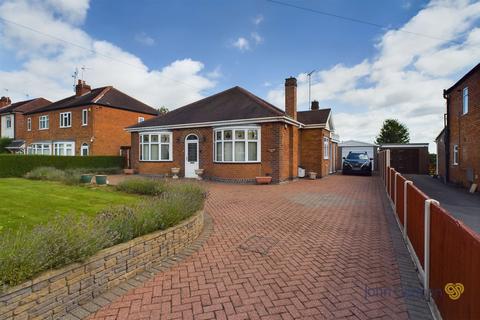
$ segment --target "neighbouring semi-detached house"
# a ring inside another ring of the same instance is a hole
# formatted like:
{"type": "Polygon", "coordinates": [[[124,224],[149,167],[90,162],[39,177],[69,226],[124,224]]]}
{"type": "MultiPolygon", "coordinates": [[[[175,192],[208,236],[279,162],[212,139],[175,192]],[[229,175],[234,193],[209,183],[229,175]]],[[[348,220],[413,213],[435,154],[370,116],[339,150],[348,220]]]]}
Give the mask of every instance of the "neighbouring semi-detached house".
{"type": "Polygon", "coordinates": [[[24,133],[26,122],[24,114],[41,108],[51,103],[51,102],[43,98],[39,98],[11,103],[11,99],[8,97],[2,97],[0,100],[0,137],[10,138],[14,141],[6,148],[13,153],[23,153],[25,149],[24,133]]]}
{"type": "Polygon", "coordinates": [[[24,133],[28,154],[57,155],[64,155],[68,156],[79,155],[83,156],[92,155],[119,155],[122,148],[130,148],[130,134],[126,132],[124,128],[156,116],[159,112],[151,107],[110,86],[92,89],[83,81],[79,80],[76,86],[76,94],[33,111],[25,113],[25,128],[24,133]]]}
{"type": "Polygon", "coordinates": [[[285,112],[244,89],[237,86],[167,113],[166,115],[143,122],[127,128],[132,134],[132,166],[138,173],[147,174],[169,175],[173,167],[181,169],[180,176],[196,178],[195,169],[204,169],[203,177],[217,181],[253,182],[257,176],[271,176],[274,183],[298,177],[299,166],[323,176],[335,171],[338,137],[335,135],[331,109],[318,109],[318,102],[312,103],[312,111],[297,111],[297,82],[295,78],[287,78],[285,84],[285,112]]]}
{"type": "Polygon", "coordinates": [[[446,100],[447,111],[445,117],[445,128],[438,136],[436,140],[439,160],[438,174],[444,181],[461,185],[468,187],[473,183],[480,184],[480,165],[480,64],[478,64],[451,87],[443,92],[446,100]]]}

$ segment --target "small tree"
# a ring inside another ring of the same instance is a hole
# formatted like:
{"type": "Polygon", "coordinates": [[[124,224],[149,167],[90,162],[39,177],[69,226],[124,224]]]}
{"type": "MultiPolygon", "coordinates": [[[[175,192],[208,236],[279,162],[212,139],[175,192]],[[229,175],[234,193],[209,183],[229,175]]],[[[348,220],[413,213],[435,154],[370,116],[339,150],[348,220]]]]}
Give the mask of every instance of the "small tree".
{"type": "Polygon", "coordinates": [[[159,115],[164,115],[168,113],[169,111],[169,109],[167,107],[163,106],[157,109],[159,113],[159,115]]]}
{"type": "Polygon", "coordinates": [[[376,138],[375,144],[396,143],[409,143],[410,140],[409,131],[406,125],[402,123],[395,119],[386,119],[384,122],[379,134],[376,138]]]}

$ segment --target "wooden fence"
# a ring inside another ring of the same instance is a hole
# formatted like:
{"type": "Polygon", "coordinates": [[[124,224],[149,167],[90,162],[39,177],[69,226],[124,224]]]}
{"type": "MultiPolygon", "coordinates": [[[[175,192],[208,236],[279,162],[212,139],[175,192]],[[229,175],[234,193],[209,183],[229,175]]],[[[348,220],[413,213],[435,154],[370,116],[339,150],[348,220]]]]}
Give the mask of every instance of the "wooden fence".
{"type": "Polygon", "coordinates": [[[437,317],[445,319],[480,319],[480,236],[454,217],[442,207],[438,201],[431,199],[393,168],[390,167],[390,157],[389,150],[379,152],[379,172],[396,215],[397,221],[413,260],[417,266],[424,288],[425,297],[429,302],[437,317]]]}

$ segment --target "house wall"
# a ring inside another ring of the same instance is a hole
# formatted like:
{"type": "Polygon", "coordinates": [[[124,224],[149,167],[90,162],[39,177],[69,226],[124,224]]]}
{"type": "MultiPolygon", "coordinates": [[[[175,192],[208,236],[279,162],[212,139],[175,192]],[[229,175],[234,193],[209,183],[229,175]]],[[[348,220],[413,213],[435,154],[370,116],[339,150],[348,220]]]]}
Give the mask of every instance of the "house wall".
{"type": "Polygon", "coordinates": [[[143,162],[139,160],[140,155],[139,144],[139,133],[131,133],[132,157],[132,168],[142,174],[170,175],[173,167],[181,168],[180,176],[184,176],[185,158],[185,138],[190,134],[196,134],[199,138],[199,168],[204,169],[203,178],[224,181],[253,182],[257,176],[271,175],[274,182],[280,182],[297,176],[296,171],[292,172],[295,165],[295,153],[298,158],[298,148],[290,144],[289,135],[293,135],[293,141],[298,140],[298,130],[293,129],[291,125],[285,125],[281,123],[267,123],[261,125],[261,163],[214,163],[213,128],[179,129],[172,130],[173,134],[173,150],[172,161],[154,162],[143,162]]]}
{"type": "Polygon", "coordinates": [[[449,149],[449,174],[448,181],[468,187],[473,182],[479,184],[480,166],[480,141],[478,137],[480,136],[480,71],[476,70],[472,75],[465,79],[450,91],[447,104],[448,105],[449,149]],[[462,108],[463,88],[468,87],[469,95],[469,110],[467,114],[462,114],[462,108]],[[454,153],[453,151],[454,145],[458,145],[459,151],[459,164],[454,166],[453,162],[454,153]],[[470,181],[469,176],[474,178],[470,181]]]}
{"type": "Polygon", "coordinates": [[[131,141],[130,135],[124,130],[126,127],[137,123],[140,115],[146,120],[154,116],[117,109],[98,106],[82,106],[80,107],[57,110],[41,113],[31,114],[23,116],[21,129],[18,134],[23,136],[26,141],[27,146],[32,143],[40,141],[75,141],[75,155],[80,155],[81,145],[87,143],[90,149],[90,155],[119,155],[121,146],[129,146],[131,141]],[[68,128],[60,128],[60,113],[64,112],[72,112],[72,126],[68,128]],[[49,129],[43,130],[39,130],[39,118],[44,115],[49,115],[49,129]],[[88,109],[88,125],[82,126],[82,109],[88,109]],[[32,130],[28,132],[26,124],[28,118],[32,118],[32,130]]]}
{"type": "MultiPolygon", "coordinates": [[[[305,167],[307,174],[310,170],[316,172],[319,177],[327,176],[330,172],[330,159],[324,159],[323,148],[323,138],[326,137],[330,139],[330,133],[328,130],[320,128],[313,129],[302,129],[300,135],[301,142],[300,159],[300,166],[305,167]]],[[[330,140],[330,148],[332,148],[332,143],[330,140]]]]}

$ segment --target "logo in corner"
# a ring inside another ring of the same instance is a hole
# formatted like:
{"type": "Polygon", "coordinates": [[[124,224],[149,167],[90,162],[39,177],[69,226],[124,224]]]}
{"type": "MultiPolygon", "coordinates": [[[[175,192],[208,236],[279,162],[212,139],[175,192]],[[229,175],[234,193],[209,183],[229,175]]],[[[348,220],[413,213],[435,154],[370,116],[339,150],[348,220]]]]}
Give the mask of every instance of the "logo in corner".
{"type": "Polygon", "coordinates": [[[456,300],[460,298],[461,294],[463,294],[464,290],[464,285],[461,283],[447,283],[444,289],[446,293],[452,300],[456,300]]]}

